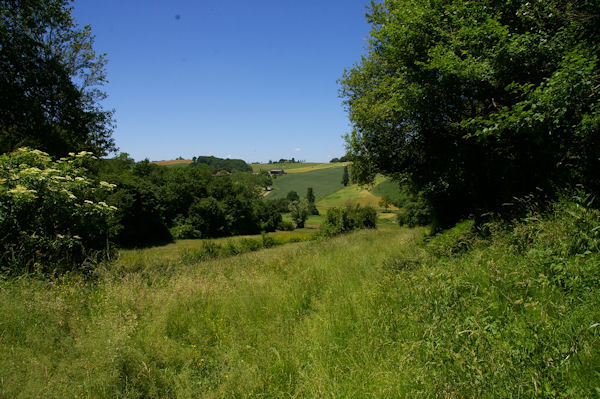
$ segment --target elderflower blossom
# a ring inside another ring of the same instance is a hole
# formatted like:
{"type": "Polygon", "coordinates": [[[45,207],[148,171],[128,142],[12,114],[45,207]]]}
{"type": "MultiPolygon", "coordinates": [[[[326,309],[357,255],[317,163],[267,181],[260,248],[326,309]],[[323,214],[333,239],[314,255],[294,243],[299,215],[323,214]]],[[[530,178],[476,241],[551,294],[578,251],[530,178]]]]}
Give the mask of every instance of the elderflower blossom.
{"type": "Polygon", "coordinates": [[[105,181],[101,181],[99,182],[100,186],[113,189],[112,188],[116,187],[116,185],[114,184],[109,183],[105,181]]]}
{"type": "Polygon", "coordinates": [[[15,185],[17,186],[7,191],[12,194],[14,194],[21,195],[32,198],[36,198],[36,194],[35,196],[36,191],[34,190],[30,190],[25,187],[21,185],[15,185]]]}

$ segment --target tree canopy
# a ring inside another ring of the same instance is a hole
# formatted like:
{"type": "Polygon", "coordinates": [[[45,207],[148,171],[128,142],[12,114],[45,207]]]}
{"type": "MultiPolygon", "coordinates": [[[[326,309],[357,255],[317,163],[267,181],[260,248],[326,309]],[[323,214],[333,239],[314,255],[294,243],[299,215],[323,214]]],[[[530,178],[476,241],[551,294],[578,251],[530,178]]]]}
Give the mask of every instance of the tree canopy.
{"type": "Polygon", "coordinates": [[[346,138],[355,178],[362,183],[371,181],[377,172],[407,179],[414,191],[423,193],[440,224],[447,224],[466,214],[496,210],[502,203],[537,190],[553,196],[557,188],[580,183],[595,193],[599,192],[600,182],[594,177],[599,166],[600,122],[600,69],[598,63],[600,44],[600,3],[591,0],[571,1],[424,0],[372,2],[367,18],[372,26],[367,54],[352,68],[346,71],[341,81],[341,92],[354,129],[346,138]]]}
{"type": "Polygon", "coordinates": [[[75,22],[71,14],[70,0],[0,0],[0,153],[8,152],[23,146],[29,146],[45,151],[54,156],[63,156],[70,152],[90,151],[97,155],[105,155],[116,148],[111,137],[113,126],[112,112],[104,110],[100,104],[105,95],[100,89],[106,81],[105,69],[106,56],[96,54],[93,48],[94,39],[89,26],[80,27],[75,22]]]}
{"type": "Polygon", "coordinates": [[[252,168],[244,161],[240,159],[225,159],[212,156],[199,156],[193,158],[192,166],[201,165],[207,165],[211,167],[214,171],[219,171],[224,170],[230,172],[236,171],[248,172],[252,172],[252,168]]]}

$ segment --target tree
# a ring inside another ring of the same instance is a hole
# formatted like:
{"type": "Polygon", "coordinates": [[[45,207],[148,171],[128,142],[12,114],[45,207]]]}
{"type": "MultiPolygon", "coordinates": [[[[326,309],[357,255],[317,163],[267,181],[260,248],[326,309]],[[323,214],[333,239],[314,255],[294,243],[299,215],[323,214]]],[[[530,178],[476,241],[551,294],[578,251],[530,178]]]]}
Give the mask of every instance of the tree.
{"type": "Polygon", "coordinates": [[[306,189],[308,190],[307,191],[306,198],[309,204],[314,204],[315,202],[315,198],[312,186],[306,189]]]}
{"type": "Polygon", "coordinates": [[[349,184],[349,180],[348,167],[346,166],[344,166],[343,173],[343,175],[341,183],[345,186],[346,186],[349,184]]]}
{"type": "Polygon", "coordinates": [[[314,188],[311,187],[307,188],[307,190],[306,199],[308,203],[309,207],[309,213],[313,215],[319,215],[319,212],[315,204],[315,199],[316,201],[314,194],[313,189],[314,188]]]}
{"type": "Polygon", "coordinates": [[[387,194],[383,196],[379,202],[379,206],[384,208],[386,213],[387,212],[388,212],[392,202],[391,198],[387,194]]]}
{"type": "Polygon", "coordinates": [[[307,200],[303,198],[297,201],[291,203],[289,207],[292,219],[295,223],[298,228],[303,228],[306,220],[309,214],[309,205],[307,200]]]}
{"type": "Polygon", "coordinates": [[[290,190],[286,196],[287,200],[291,202],[298,201],[300,198],[297,192],[293,190],[290,190]]]}
{"type": "Polygon", "coordinates": [[[561,1],[533,2],[522,0],[499,2],[490,0],[434,2],[427,0],[404,2],[388,0],[381,3],[373,2],[367,17],[372,26],[368,52],[356,66],[346,71],[341,82],[341,92],[353,126],[352,133],[346,137],[354,178],[362,183],[371,182],[379,172],[399,178],[406,177],[414,193],[422,192],[438,225],[447,225],[464,216],[500,210],[512,198],[541,190],[550,198],[562,187],[582,183],[595,193],[600,193],[600,181],[594,176],[600,165],[598,153],[600,146],[600,45],[600,3],[591,1],[561,1]]]}
{"type": "Polygon", "coordinates": [[[69,0],[0,0],[0,153],[8,152],[25,145],[43,150],[54,156],[65,156],[68,152],[90,151],[97,155],[105,155],[116,148],[111,137],[113,126],[112,111],[104,111],[99,103],[106,96],[99,88],[106,82],[105,67],[106,60],[104,55],[97,55],[93,49],[94,38],[89,26],[79,27],[73,19],[69,0]]]}

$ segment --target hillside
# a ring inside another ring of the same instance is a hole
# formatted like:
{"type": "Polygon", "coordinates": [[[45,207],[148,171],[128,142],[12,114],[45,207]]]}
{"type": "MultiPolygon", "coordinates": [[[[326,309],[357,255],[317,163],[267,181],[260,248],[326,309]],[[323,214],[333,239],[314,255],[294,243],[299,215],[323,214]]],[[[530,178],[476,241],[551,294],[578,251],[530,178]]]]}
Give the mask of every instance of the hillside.
{"type": "Polygon", "coordinates": [[[293,190],[297,192],[301,197],[305,196],[308,188],[312,186],[317,201],[327,195],[343,187],[341,183],[343,171],[342,166],[334,167],[319,168],[307,171],[296,173],[292,173],[274,178],[273,183],[273,191],[265,197],[271,199],[282,198],[286,196],[289,191],[293,190]]]}
{"type": "Polygon", "coordinates": [[[266,163],[262,164],[260,163],[250,164],[254,172],[267,171],[274,169],[283,169],[286,173],[290,174],[297,173],[302,173],[315,170],[331,168],[334,168],[342,166],[347,165],[347,163],[309,163],[304,162],[300,163],[266,163]]]}
{"type": "Polygon", "coordinates": [[[473,235],[468,221],[438,236],[423,241],[425,230],[388,227],[375,231],[362,231],[328,240],[298,243],[223,259],[191,263],[184,257],[155,257],[151,250],[133,251],[89,279],[74,274],[48,281],[31,278],[0,281],[0,318],[2,325],[0,348],[0,397],[207,397],[288,397],[307,398],[330,397],[592,397],[600,387],[596,374],[600,364],[598,347],[600,314],[598,234],[581,235],[596,226],[599,213],[568,203],[549,216],[532,218],[507,229],[492,228],[487,239],[473,235]]]}

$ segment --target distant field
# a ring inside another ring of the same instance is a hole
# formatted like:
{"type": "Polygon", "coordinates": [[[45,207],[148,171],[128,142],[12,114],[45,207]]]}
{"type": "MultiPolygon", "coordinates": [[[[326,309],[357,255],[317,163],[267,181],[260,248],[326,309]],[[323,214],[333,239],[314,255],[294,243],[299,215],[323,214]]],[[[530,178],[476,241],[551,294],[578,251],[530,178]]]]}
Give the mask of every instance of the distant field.
{"type": "Polygon", "coordinates": [[[382,196],[388,195],[390,198],[395,199],[399,198],[403,196],[398,183],[391,180],[387,178],[381,178],[379,182],[376,181],[376,183],[372,191],[373,194],[379,197],[384,197],[382,196]]]}
{"type": "Polygon", "coordinates": [[[154,164],[164,166],[179,166],[186,165],[192,163],[192,160],[184,159],[182,160],[175,160],[157,161],[153,161],[154,164]]]}
{"type": "Polygon", "coordinates": [[[273,191],[264,198],[273,199],[285,197],[289,191],[294,190],[302,197],[306,196],[307,188],[312,187],[317,201],[342,187],[341,180],[342,180],[343,168],[339,167],[332,167],[316,169],[301,173],[291,173],[287,175],[281,176],[274,179],[273,191]]]}
{"type": "MultiPolygon", "coordinates": [[[[348,204],[359,204],[362,206],[369,205],[379,209],[379,201],[382,199],[366,188],[355,185],[350,185],[328,195],[315,204],[321,209],[325,209],[344,206],[348,204]]],[[[389,209],[396,210],[395,206],[389,209]]]]}
{"type": "Polygon", "coordinates": [[[289,173],[301,173],[316,170],[322,169],[333,168],[343,166],[348,164],[346,163],[286,163],[282,164],[276,163],[270,164],[250,164],[254,172],[267,171],[273,169],[282,169],[289,173]]]}

